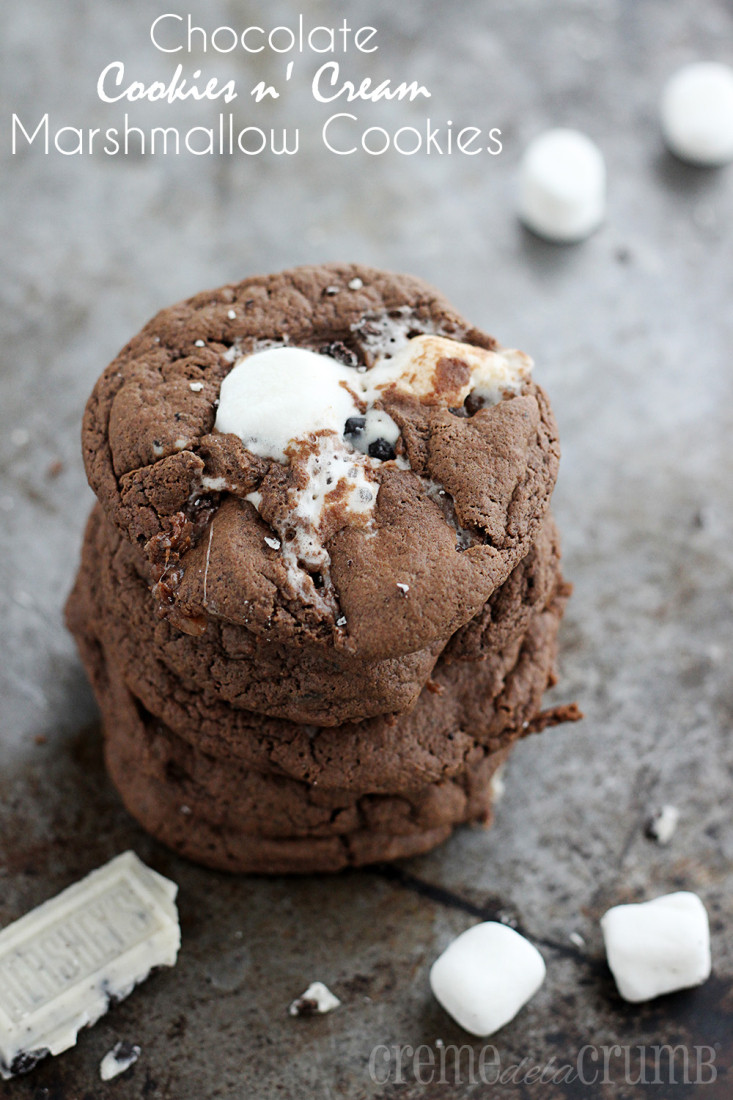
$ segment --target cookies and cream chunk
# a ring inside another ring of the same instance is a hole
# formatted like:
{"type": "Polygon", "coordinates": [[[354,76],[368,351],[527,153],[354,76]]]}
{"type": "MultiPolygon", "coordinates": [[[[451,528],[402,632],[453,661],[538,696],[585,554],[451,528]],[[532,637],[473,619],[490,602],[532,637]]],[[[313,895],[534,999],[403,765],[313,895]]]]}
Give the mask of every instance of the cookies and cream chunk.
{"type": "Polygon", "coordinates": [[[600,921],[609,965],[621,996],[629,1002],[645,1001],[670,992],[702,984],[709,977],[711,970],[710,936],[707,913],[701,899],[693,892],[679,891],[643,903],[618,905],[607,911],[600,921]]]}
{"type": "Polygon", "coordinates": [[[6,1079],[29,1070],[46,1055],[56,1055],[75,1045],[78,1030],[96,1022],[115,1000],[123,999],[157,967],[174,965],[180,944],[180,931],[175,901],[177,886],[142,863],[131,850],[119,856],[4,929],[0,934],[0,1077],[6,1079]]]}

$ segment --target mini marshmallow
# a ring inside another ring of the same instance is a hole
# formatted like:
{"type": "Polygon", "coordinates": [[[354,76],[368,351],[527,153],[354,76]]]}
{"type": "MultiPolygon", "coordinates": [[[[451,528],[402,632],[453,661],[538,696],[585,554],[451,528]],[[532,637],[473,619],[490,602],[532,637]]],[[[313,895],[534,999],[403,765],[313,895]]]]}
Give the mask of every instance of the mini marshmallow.
{"type": "Polygon", "coordinates": [[[596,145],[586,135],[571,129],[552,129],[535,138],[526,149],[520,166],[519,189],[519,211],[522,221],[537,234],[552,241],[569,243],[583,239],[592,233],[604,220],[606,199],[606,174],[604,158],[596,145]]]}
{"type": "Polygon", "coordinates": [[[702,901],[693,892],[679,891],[644,903],[619,905],[608,910],[600,921],[608,962],[620,994],[625,1000],[636,1003],[652,999],[666,993],[699,985],[706,981],[711,972],[711,959],[708,917],[702,901]]]}
{"type": "Polygon", "coordinates": [[[664,89],[661,102],[661,123],[664,136],[670,150],[683,160],[702,166],[716,166],[733,160],[733,69],[722,63],[702,62],[684,66],[670,78],[664,89]]]}
{"type": "Polygon", "coordinates": [[[461,1027],[475,1036],[484,1037],[491,1035],[507,1024],[534,995],[543,983],[546,971],[544,960],[538,950],[518,932],[498,922],[486,922],[474,926],[457,937],[434,963],[430,972],[430,984],[436,999],[461,1027]]]}

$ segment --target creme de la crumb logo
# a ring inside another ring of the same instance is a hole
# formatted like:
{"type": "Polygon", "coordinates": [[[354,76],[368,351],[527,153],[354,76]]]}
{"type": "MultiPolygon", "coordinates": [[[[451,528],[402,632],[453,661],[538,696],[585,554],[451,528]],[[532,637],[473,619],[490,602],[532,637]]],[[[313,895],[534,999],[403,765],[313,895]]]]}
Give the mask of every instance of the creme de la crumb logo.
{"type": "Polygon", "coordinates": [[[702,1086],[714,1083],[718,1077],[715,1047],[707,1045],[661,1044],[622,1045],[618,1044],[585,1045],[569,1056],[540,1061],[529,1055],[519,1059],[507,1058],[493,1043],[477,1048],[470,1044],[448,1044],[438,1040],[432,1045],[379,1044],[371,1050],[368,1062],[368,1076],[372,1083],[381,1086],[419,1085],[470,1086],[542,1085],[548,1088],[560,1085],[575,1085],[580,1096],[586,1088],[589,1098],[597,1096],[597,1089],[603,1086],[673,1085],[702,1086]]]}
{"type": "MultiPolygon", "coordinates": [[[[206,26],[174,11],[158,14],[141,34],[140,50],[154,51],[161,61],[161,76],[143,81],[135,71],[135,59],[114,57],[102,66],[89,93],[97,119],[100,102],[109,113],[109,125],[80,125],[78,120],[58,119],[50,110],[32,118],[12,112],[9,129],[12,155],[35,153],[65,156],[226,156],[255,157],[265,154],[281,157],[295,157],[307,142],[317,142],[327,155],[378,157],[390,153],[402,156],[498,156],[502,151],[502,131],[488,120],[456,121],[436,110],[433,90],[414,73],[376,74],[368,69],[379,49],[379,28],[371,25],[351,26],[347,17],[332,25],[310,24],[302,13],[292,25],[206,26]],[[244,73],[267,53],[275,71],[281,62],[281,76],[269,80],[223,77],[216,66],[234,53],[244,59],[244,73]],[[309,96],[323,118],[305,128],[298,122],[297,102],[309,96]],[[176,124],[176,108],[201,104],[202,124],[176,124]],[[266,105],[281,100],[283,121],[270,126],[261,119],[266,105]],[[395,125],[369,118],[373,104],[385,106],[394,113],[395,125]],[[141,104],[153,105],[157,118],[151,126],[149,107],[144,118],[135,115],[141,104]],[[415,105],[406,121],[399,104],[415,105]],[[210,104],[219,109],[212,121],[210,104]]],[[[88,103],[79,105],[80,114],[89,113],[88,103]]]]}

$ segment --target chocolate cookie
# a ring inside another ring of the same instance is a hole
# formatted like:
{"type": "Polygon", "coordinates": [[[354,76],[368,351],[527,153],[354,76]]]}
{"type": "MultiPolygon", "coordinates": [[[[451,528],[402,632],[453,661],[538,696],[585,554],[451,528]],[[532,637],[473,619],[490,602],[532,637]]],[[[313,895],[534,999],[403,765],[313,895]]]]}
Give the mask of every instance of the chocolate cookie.
{"type": "MultiPolygon", "coordinates": [[[[477,745],[497,752],[534,727],[544,689],[553,681],[557,631],[567,592],[559,578],[546,607],[535,612],[524,635],[482,661],[439,662],[411,712],[398,716],[388,715],[333,727],[318,727],[269,718],[227,703],[218,695],[215,683],[205,690],[193,688],[163,661],[155,640],[157,628],[152,614],[134,618],[134,602],[128,606],[98,581],[102,568],[90,553],[68,604],[68,622],[75,635],[103,710],[108,710],[106,668],[112,668],[144,708],[174,730],[176,735],[202,753],[325,787],[361,792],[393,793],[449,778],[460,772],[477,745]]],[[[136,602],[147,608],[143,590],[136,602]]]]}
{"type": "MultiPolygon", "coordinates": [[[[145,557],[104,520],[99,507],[90,515],[81,558],[91,584],[103,586],[102,604],[106,608],[121,605],[115,613],[140,656],[155,651],[156,659],[166,664],[180,681],[240,708],[296,722],[329,725],[410,710],[430,676],[439,654],[440,643],[412,654],[377,662],[360,661],[342,652],[309,645],[293,650],[276,643],[257,641],[245,628],[209,619],[204,634],[194,639],[154,613],[144,578],[149,575],[145,557]]],[[[532,612],[544,608],[558,578],[559,544],[554,523],[548,516],[536,544],[476,618],[459,630],[449,643],[450,654],[467,660],[499,651],[525,631],[532,612]]]]}
{"type": "Polygon", "coordinates": [[[83,442],[88,477],[106,512],[128,539],[144,549],[156,572],[156,596],[179,629],[202,635],[210,617],[242,628],[257,638],[289,646],[316,644],[373,662],[416,653],[446,639],[474,617],[530,550],[546,512],[558,468],[556,425],[543,391],[528,378],[526,361],[469,325],[435,291],[418,280],[350,265],[300,268],[204,293],[160,313],[123,350],[96,385],[84,417],[83,442]],[[303,379],[328,375],[335,422],[281,442],[278,424],[269,423],[262,438],[252,431],[246,400],[261,396],[251,378],[242,392],[240,381],[256,356],[279,348],[304,354],[267,360],[270,374],[302,369],[303,404],[318,409],[318,388],[310,395],[303,379]],[[340,410],[353,414],[335,428],[340,410]]]}
{"type": "Polygon", "coordinates": [[[394,795],[349,792],[294,780],[208,756],[181,739],[148,712],[129,691],[114,667],[99,665],[96,682],[105,681],[106,689],[100,697],[105,729],[105,753],[109,773],[130,813],[151,833],[182,854],[213,867],[229,871],[274,873],[325,871],[423,852],[445,839],[458,823],[490,820],[490,778],[509,750],[491,753],[476,745],[461,769],[450,778],[394,795]]]}

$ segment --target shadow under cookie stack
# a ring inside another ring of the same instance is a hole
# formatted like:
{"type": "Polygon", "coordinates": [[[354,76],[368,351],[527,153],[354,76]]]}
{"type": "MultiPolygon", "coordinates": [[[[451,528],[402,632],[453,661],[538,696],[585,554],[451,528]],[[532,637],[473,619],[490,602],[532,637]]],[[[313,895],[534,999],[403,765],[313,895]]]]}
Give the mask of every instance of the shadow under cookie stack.
{"type": "Polygon", "coordinates": [[[558,535],[548,507],[560,459],[555,424],[545,393],[531,380],[531,361],[468,325],[435,290],[415,279],[349,264],[301,268],[220,288],[162,311],[129,343],[99,379],[87,406],[82,433],[86,470],[98,500],[87,526],[80,569],[66,613],[102,712],[107,768],[129,812],[155,837],[195,861],[226,870],[265,873],[327,871],[426,852],[463,822],[490,822],[493,777],[518,737],[578,716],[573,707],[541,711],[542,692],[554,682],[558,627],[569,591],[560,572],[558,535]]]}

